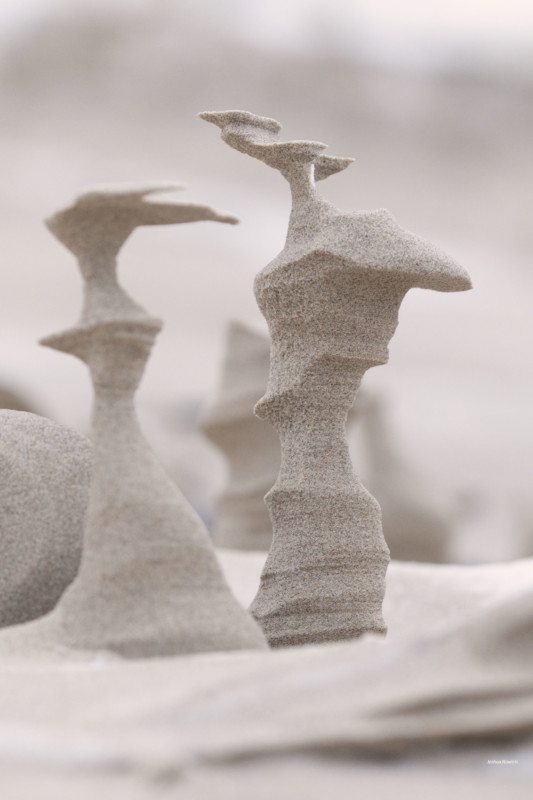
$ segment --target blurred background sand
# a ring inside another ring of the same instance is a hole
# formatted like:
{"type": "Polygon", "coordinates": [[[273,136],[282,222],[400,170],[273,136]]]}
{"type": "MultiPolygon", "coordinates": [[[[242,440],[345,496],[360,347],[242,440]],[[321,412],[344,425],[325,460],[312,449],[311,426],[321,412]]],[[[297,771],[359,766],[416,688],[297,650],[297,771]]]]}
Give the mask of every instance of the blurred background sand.
{"type": "Polygon", "coordinates": [[[84,364],[38,345],[37,338],[72,325],[79,312],[82,285],[73,259],[44,228],[42,220],[88,185],[100,182],[170,180],[190,186],[178,199],[206,202],[241,217],[238,228],[208,223],[136,231],[122,252],[121,279],[128,291],[165,324],[138,395],[143,426],[159,455],[200,508],[220,480],[221,464],[191,433],[196,407],[216,383],[225,323],[232,317],[263,326],[252,292],[253,277],[283,246],[290,204],[288,188],[279,174],[225,146],[215,129],[196,118],[197,111],[242,108],[280,120],[283,138],[326,141],[332,155],[356,157],[351,169],[320,185],[320,192],[345,210],[388,207],[402,226],[439,244],[471,273],[475,291],[452,295],[412,290],[403,304],[388,366],[368,372],[364,387],[385,399],[394,443],[416,473],[459,507],[457,530],[462,560],[489,560],[533,553],[532,444],[532,252],[533,6],[527,2],[449,2],[445,5],[408,1],[272,0],[267,3],[242,0],[100,0],[4,0],[0,5],[1,180],[0,185],[0,383],[22,394],[35,409],[83,432],[88,426],[91,392],[84,364]]]}

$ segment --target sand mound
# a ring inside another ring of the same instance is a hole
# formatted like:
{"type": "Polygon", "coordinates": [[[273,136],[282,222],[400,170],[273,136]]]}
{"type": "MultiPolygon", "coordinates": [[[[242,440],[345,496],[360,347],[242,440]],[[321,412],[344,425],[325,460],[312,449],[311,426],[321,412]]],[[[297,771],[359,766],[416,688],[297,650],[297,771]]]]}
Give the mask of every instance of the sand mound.
{"type": "Polygon", "coordinates": [[[5,626],[39,617],[52,609],[62,593],[76,575],[80,559],[84,515],[88,497],[91,461],[91,445],[83,436],[47,419],[28,412],[0,409],[0,625],[5,626]]]}

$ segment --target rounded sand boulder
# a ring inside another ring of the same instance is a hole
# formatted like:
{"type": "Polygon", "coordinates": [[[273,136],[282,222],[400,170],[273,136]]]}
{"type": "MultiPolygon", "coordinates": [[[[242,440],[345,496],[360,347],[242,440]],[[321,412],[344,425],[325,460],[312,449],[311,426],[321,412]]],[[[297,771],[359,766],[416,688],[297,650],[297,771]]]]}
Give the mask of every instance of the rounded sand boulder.
{"type": "Polygon", "coordinates": [[[87,505],[91,471],[91,444],[85,437],[53,421],[29,412],[0,409],[0,626],[8,626],[36,618],[50,611],[77,573],[81,555],[84,514],[87,505]]]}

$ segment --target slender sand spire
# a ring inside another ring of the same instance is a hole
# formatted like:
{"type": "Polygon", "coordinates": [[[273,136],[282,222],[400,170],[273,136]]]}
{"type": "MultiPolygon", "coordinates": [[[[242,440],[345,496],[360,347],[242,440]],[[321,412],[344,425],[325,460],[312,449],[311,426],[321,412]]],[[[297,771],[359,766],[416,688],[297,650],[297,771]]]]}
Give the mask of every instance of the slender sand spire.
{"type": "Polygon", "coordinates": [[[226,458],[228,471],[226,483],[217,501],[214,535],[217,546],[248,550],[269,550],[272,537],[272,527],[264,497],[278,475],[281,460],[279,440],[272,426],[254,416],[253,408],[264,392],[268,381],[270,346],[268,337],[240,322],[232,321],[227,327],[224,358],[218,389],[203,407],[199,420],[200,427],[209,440],[215,444],[226,458]]]}
{"type": "Polygon", "coordinates": [[[345,435],[346,417],[366,369],[388,361],[387,345],[397,325],[399,305],[408,289],[415,286],[445,291],[470,289],[470,280],[462,268],[430,244],[403,230],[386,210],[344,213],[316,194],[315,182],[348,166],[351,160],[323,156],[324,144],[306,141],[278,142],[279,122],[241,111],[208,112],[199,116],[221,127],[224,142],[278,169],[290,184],[293,202],[286,243],[282,252],[258,274],[255,283],[256,300],[269,325],[272,345],[269,384],[265,395],[256,406],[256,414],[273,422],[281,438],[282,462],[278,480],[267,496],[274,531],[272,544],[252,610],[273,646],[337,640],[386,630],[382,609],[389,552],[383,537],[379,505],[353,473],[345,435]]]}
{"type": "Polygon", "coordinates": [[[85,194],[46,222],[52,233],[76,255],[84,281],[85,299],[81,319],[71,330],[42,339],[43,344],[75,355],[88,364],[95,389],[92,426],[94,450],[92,481],[84,534],[84,548],[78,576],[63,596],[56,611],[61,641],[79,649],[111,649],[125,656],[152,656],[203,651],[265,647],[259,627],[234,599],[224,579],[202,523],[160,466],[139,430],[133,399],[161,322],[148,316],[117,283],[115,257],[126,238],[137,225],[171,224],[205,219],[233,223],[238,221],[204,206],[146,201],[146,195],[163,189],[158,186],[140,190],[96,191],[85,194]]]}
{"type": "MultiPolygon", "coordinates": [[[[227,479],[216,504],[214,536],[217,546],[246,550],[269,551],[272,539],[272,524],[265,501],[265,496],[279,474],[281,455],[279,438],[273,427],[257,417],[253,411],[256,402],[266,391],[270,366],[270,341],[268,336],[240,322],[231,321],[227,327],[224,357],[218,389],[206,402],[199,417],[199,425],[204,433],[219,449],[227,460],[227,479]]],[[[347,425],[353,424],[361,415],[356,403],[348,413],[347,425]]]]}

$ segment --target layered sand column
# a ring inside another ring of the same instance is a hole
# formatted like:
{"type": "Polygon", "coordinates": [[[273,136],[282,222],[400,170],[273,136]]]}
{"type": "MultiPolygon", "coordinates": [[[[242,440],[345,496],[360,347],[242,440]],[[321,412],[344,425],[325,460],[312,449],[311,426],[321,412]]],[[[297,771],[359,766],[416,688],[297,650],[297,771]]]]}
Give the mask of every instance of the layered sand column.
{"type": "MultiPolygon", "coordinates": [[[[282,466],[276,483],[266,496],[273,527],[273,542],[261,579],[261,588],[251,608],[273,647],[352,638],[366,631],[385,632],[386,628],[381,612],[389,554],[382,532],[380,507],[354,474],[347,450],[344,426],[348,407],[332,398],[328,403],[328,388],[355,366],[351,362],[337,359],[322,364],[323,380],[303,379],[301,388],[291,399],[289,413],[259,406],[258,413],[266,415],[279,431],[282,451],[282,466]],[[310,396],[320,394],[327,399],[310,404],[310,396]]],[[[352,372],[352,389],[354,393],[365,369],[361,364],[358,372],[352,372]]]]}
{"type": "Polygon", "coordinates": [[[274,530],[273,541],[252,610],[273,646],[336,640],[386,630],[381,612],[389,553],[383,537],[379,507],[352,472],[345,433],[346,416],[365,370],[388,360],[387,345],[397,326],[399,305],[408,289],[417,287],[456,292],[472,287],[465,271],[437,248],[402,229],[385,209],[344,213],[317,195],[315,183],[349,166],[352,160],[323,155],[326,145],[311,141],[278,142],[279,122],[242,111],[207,112],[200,116],[222,128],[222,138],[231,146],[279,170],[291,186],[292,206],[285,248],[256,276],[255,295],[269,326],[271,338],[270,378],[266,395],[257,405],[255,413],[272,421],[281,435],[282,461],[279,478],[267,498],[274,530]]]}
{"type": "Polygon", "coordinates": [[[407,288],[363,279],[353,269],[323,258],[310,258],[306,266],[302,264],[297,277],[285,266],[258,275],[255,288],[258,303],[269,324],[272,340],[270,379],[266,395],[256,406],[256,415],[270,420],[280,435],[282,459],[279,477],[266,498],[273,525],[273,542],[261,579],[261,587],[251,610],[262,626],[272,646],[336,640],[358,636],[367,631],[386,632],[381,609],[390,554],[383,535],[380,506],[353,472],[346,436],[346,420],[366,369],[387,362],[387,344],[397,324],[398,308],[407,288]]]}
{"type": "Polygon", "coordinates": [[[117,283],[115,256],[128,234],[138,225],[175,223],[204,219],[232,222],[236,220],[204,206],[145,201],[146,191],[89,192],[47,222],[52,232],[77,256],[84,281],[84,304],[81,318],[74,328],[42,340],[43,344],[77,356],[89,366],[94,389],[92,425],[93,472],[84,532],[83,551],[79,573],[63,596],[54,614],[60,641],[73,648],[114,651],[128,657],[155,656],[204,651],[259,648],[267,646],[259,628],[229,591],[203,524],[164,471],[140,432],[133,400],[161,322],[150,317],[117,283]]]}
{"type": "MultiPolygon", "coordinates": [[[[270,368],[270,340],[269,336],[239,321],[231,321],[226,328],[225,350],[218,387],[203,405],[198,421],[202,432],[225,456],[227,470],[222,490],[216,500],[215,511],[214,538],[218,546],[238,549],[268,551],[272,540],[272,523],[264,498],[277,478],[282,460],[279,435],[272,425],[254,414],[254,407],[266,390],[270,368]]],[[[349,410],[347,426],[353,426],[360,416],[360,408],[356,405],[349,410]]]]}

